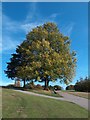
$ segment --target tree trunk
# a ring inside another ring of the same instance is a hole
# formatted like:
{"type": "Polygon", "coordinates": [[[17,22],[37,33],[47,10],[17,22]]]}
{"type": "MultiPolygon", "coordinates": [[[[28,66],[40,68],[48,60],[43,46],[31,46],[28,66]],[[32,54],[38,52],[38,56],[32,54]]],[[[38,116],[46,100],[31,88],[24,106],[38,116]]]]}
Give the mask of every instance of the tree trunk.
{"type": "Polygon", "coordinates": [[[24,78],[23,83],[24,83],[23,88],[25,88],[25,80],[24,78]]]}
{"type": "Polygon", "coordinates": [[[44,90],[48,90],[49,80],[47,79],[45,79],[45,85],[44,90]]]}

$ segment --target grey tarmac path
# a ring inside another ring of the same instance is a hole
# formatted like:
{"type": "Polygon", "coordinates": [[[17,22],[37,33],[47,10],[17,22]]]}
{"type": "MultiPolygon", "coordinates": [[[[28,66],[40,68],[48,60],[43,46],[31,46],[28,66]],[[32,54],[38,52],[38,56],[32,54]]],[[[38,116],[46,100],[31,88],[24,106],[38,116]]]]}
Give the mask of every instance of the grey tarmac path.
{"type": "Polygon", "coordinates": [[[63,97],[54,97],[46,95],[39,94],[31,92],[19,90],[13,90],[16,91],[21,92],[26,94],[38,96],[49,98],[55,99],[58,100],[66,101],[71,102],[77,104],[82,107],[88,110],[90,110],[90,107],[88,107],[88,103],[90,103],[90,100],[80,97],[66,93],[61,91],[56,91],[63,97]]]}
{"type": "Polygon", "coordinates": [[[62,97],[54,97],[46,95],[35,93],[26,91],[18,90],[13,90],[16,91],[28,94],[38,96],[49,98],[51,98],[59,100],[64,100],[64,98],[62,97]]]}
{"type": "Polygon", "coordinates": [[[82,107],[87,108],[85,109],[90,110],[89,103],[90,105],[90,100],[89,100],[85,98],[80,97],[73,95],[70,94],[65,92],[59,91],[58,92],[62,97],[63,95],[63,98],[67,101],[75,103],[81,106],[82,107]]]}

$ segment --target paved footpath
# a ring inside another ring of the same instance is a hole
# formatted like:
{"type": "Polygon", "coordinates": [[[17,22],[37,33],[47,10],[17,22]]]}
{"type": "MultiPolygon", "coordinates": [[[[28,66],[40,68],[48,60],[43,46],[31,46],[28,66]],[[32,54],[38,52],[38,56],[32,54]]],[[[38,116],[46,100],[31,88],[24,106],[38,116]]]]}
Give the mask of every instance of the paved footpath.
{"type": "Polygon", "coordinates": [[[62,96],[63,96],[63,98],[67,101],[75,103],[81,106],[82,107],[83,107],[90,110],[90,107],[87,106],[90,104],[90,100],[89,100],[85,98],[80,97],[78,96],[72,95],[68,93],[60,91],[57,92],[62,96]]]}
{"type": "Polygon", "coordinates": [[[57,92],[62,96],[64,97],[55,97],[44,95],[31,92],[19,90],[13,90],[16,91],[21,92],[27,94],[38,96],[49,98],[57,99],[58,100],[67,101],[77,104],[82,107],[88,110],[89,109],[90,111],[90,107],[88,107],[88,103],[90,103],[90,100],[89,100],[85,98],[80,97],[73,95],[60,91],[57,92]]]}

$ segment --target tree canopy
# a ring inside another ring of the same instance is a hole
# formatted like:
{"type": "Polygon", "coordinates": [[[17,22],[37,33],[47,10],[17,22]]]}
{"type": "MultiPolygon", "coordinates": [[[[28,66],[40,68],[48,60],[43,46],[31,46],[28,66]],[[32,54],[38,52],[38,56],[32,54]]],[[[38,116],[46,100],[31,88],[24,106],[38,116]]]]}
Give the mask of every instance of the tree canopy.
{"type": "Polygon", "coordinates": [[[46,89],[50,81],[55,81],[60,78],[60,82],[65,82],[63,83],[67,84],[72,81],[73,78],[75,74],[76,62],[76,54],[75,52],[70,50],[70,41],[69,37],[63,35],[59,30],[56,24],[48,22],[40,26],[38,26],[30,31],[26,36],[26,40],[23,41],[16,49],[16,53],[11,56],[10,62],[7,63],[7,69],[5,72],[9,78],[14,79],[14,78],[18,78],[24,81],[24,87],[25,85],[25,81],[28,80],[35,80],[41,82],[45,82],[45,87],[46,89]]]}

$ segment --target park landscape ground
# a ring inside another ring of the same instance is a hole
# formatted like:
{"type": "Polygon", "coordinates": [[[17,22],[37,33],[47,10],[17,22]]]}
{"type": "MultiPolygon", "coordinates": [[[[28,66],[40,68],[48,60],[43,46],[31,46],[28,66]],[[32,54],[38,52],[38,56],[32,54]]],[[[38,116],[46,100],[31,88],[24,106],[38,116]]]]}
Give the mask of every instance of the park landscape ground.
{"type": "Polygon", "coordinates": [[[87,81],[82,83],[83,79],[79,82],[77,82],[74,88],[77,91],[79,90],[84,92],[59,91],[56,92],[48,90],[49,82],[55,82],[59,79],[60,83],[63,83],[67,85],[73,81],[76,73],[77,77],[79,77],[79,72],[81,72],[84,77],[87,73],[87,48],[86,42],[87,36],[86,25],[87,27],[87,14],[81,14],[82,10],[84,10],[83,13],[85,12],[88,5],[74,4],[65,4],[54,3],[56,5],[52,11],[53,3],[44,3],[46,5],[44,9],[43,3],[37,4],[27,3],[17,3],[11,4],[3,3],[4,14],[5,18],[3,16],[3,30],[5,35],[3,35],[3,40],[7,40],[11,47],[8,47],[5,43],[5,48],[3,52],[3,58],[4,64],[2,64],[2,68],[8,78],[7,81],[5,76],[3,76],[7,82],[9,79],[22,81],[24,86],[23,85],[23,90],[15,88],[18,87],[13,85],[13,89],[2,88],[2,117],[5,118],[88,118],[88,103],[89,99],[87,91],[90,92],[88,84],[89,83],[89,78],[85,79],[87,81]],[[30,90],[35,87],[32,86],[34,85],[28,86],[28,90],[27,91],[26,83],[27,81],[32,82],[32,81],[39,82],[44,82],[44,90],[30,90]],[[71,35],[72,31],[74,27],[74,23],[76,25],[74,30],[74,34],[71,35]],[[37,12],[37,18],[39,14],[40,20],[35,17],[37,12]],[[47,17],[44,12],[49,13],[47,17]],[[41,13],[38,12],[38,9],[43,12],[41,13]],[[64,14],[63,15],[60,9],[62,9],[64,14]],[[71,48],[71,42],[73,39],[72,46],[71,48]],[[31,5],[29,7],[25,7],[29,5],[27,4],[31,5]],[[76,68],[80,70],[77,72],[76,68]],[[31,16],[32,20],[29,20],[31,16]],[[22,42],[22,38],[25,38],[22,42]],[[9,55],[6,53],[10,52],[9,55]],[[70,10],[72,12],[70,15],[70,10]],[[15,45],[13,44],[15,40],[15,45]],[[10,49],[13,47],[15,49],[10,49]],[[5,66],[7,62],[7,67],[5,66]],[[23,10],[23,14],[21,14],[22,12],[23,10]],[[25,13],[25,11],[29,11],[25,13]],[[49,17],[49,19],[45,19],[49,17]],[[11,53],[11,57],[9,56],[11,53]],[[84,70],[81,69],[84,68],[84,70]],[[12,10],[11,8],[12,5],[12,10]],[[27,9],[30,8],[32,9],[27,9]],[[84,59],[83,57],[84,54],[84,59]]]}
{"type": "MultiPolygon", "coordinates": [[[[71,54],[69,50],[70,43],[70,39],[66,36],[62,36],[62,35],[56,25],[56,24],[47,22],[49,23],[46,23],[42,26],[37,27],[30,32],[27,36],[27,40],[22,42],[22,44],[16,48],[16,53],[12,55],[11,61],[7,63],[7,70],[4,71],[8,78],[14,79],[17,78],[16,82],[22,80],[24,85],[22,90],[18,89],[15,88],[18,86],[12,85],[14,89],[9,89],[3,88],[2,91],[2,117],[5,118],[88,118],[88,93],[59,91],[55,92],[55,88],[53,86],[53,91],[49,90],[49,83],[50,81],[55,82],[58,78],[66,84],[67,84],[72,81],[73,76],[74,76],[76,65],[76,52],[74,51],[73,50],[71,54]],[[34,85],[33,80],[40,82],[44,82],[44,88],[42,86],[34,85]],[[44,89],[40,90],[33,90],[34,87],[34,89],[38,88],[39,87],[44,89]],[[39,35],[40,34],[45,35],[46,39],[41,36],[41,39],[39,35]],[[29,81],[31,83],[26,85],[26,81],[29,81]],[[48,38],[48,35],[50,35],[50,38],[48,38]],[[33,41],[33,37],[34,35],[34,39],[33,41]],[[38,39],[36,39],[37,37],[38,35],[38,39]],[[58,35],[58,40],[57,38],[58,35]]],[[[83,82],[85,84],[84,87],[88,88],[87,85],[89,80],[87,77],[86,84],[83,82]]],[[[76,88],[79,84],[81,83],[76,83],[76,88]]],[[[11,86],[6,86],[9,87],[11,86]]],[[[86,91],[88,90],[87,88],[86,91]]]]}
{"type": "MultiPolygon", "coordinates": [[[[49,98],[49,96],[46,98],[42,96],[36,96],[32,94],[28,94],[20,92],[16,90],[15,92],[15,90],[7,89],[3,88],[2,91],[2,117],[5,118],[88,118],[88,110],[72,102],[62,101],[63,97],[59,96],[61,97],[55,97],[55,98],[59,98],[62,100],[53,99],[53,98],[49,98]]],[[[24,92],[26,92],[25,90],[24,92]]]]}

